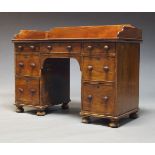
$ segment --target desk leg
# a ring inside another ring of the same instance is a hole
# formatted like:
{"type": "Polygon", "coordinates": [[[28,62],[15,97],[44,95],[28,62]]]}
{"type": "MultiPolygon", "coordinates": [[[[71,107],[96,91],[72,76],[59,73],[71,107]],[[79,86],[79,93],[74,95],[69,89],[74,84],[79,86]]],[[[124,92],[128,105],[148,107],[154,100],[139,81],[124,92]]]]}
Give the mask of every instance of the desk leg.
{"type": "Polygon", "coordinates": [[[130,119],[134,119],[138,118],[138,116],[137,112],[133,112],[135,113],[131,113],[129,116],[130,119]]]}
{"type": "Polygon", "coordinates": [[[46,115],[45,109],[41,109],[37,110],[36,116],[37,115],[38,116],[42,116],[46,115]]]}
{"type": "Polygon", "coordinates": [[[67,104],[70,102],[66,102],[62,103],[62,104],[61,108],[65,110],[65,109],[69,109],[69,105],[67,104]]]}
{"type": "Polygon", "coordinates": [[[90,117],[89,116],[85,117],[87,116],[83,116],[82,119],[82,123],[86,123],[87,124],[91,122],[90,117]]]}
{"type": "Polygon", "coordinates": [[[24,112],[24,108],[21,106],[17,106],[16,104],[16,111],[17,113],[21,113],[24,112]]]}
{"type": "Polygon", "coordinates": [[[119,120],[117,119],[111,119],[109,125],[109,127],[114,128],[118,128],[119,126],[119,120]]]}

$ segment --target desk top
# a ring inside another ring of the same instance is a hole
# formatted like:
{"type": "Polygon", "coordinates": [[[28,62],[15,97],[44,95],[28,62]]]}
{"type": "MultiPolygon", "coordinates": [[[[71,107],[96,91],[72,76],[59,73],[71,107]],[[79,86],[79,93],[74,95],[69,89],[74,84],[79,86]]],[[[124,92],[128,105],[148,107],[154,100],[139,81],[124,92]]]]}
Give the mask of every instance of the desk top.
{"type": "Polygon", "coordinates": [[[142,31],[139,29],[129,24],[124,24],[120,25],[113,25],[93,26],[85,26],[65,27],[57,27],[52,29],[48,31],[27,30],[22,30],[17,34],[15,36],[13,40],[14,41],[20,41],[33,40],[31,41],[37,40],[35,41],[44,40],[132,40],[141,41],[142,39],[142,31]]]}

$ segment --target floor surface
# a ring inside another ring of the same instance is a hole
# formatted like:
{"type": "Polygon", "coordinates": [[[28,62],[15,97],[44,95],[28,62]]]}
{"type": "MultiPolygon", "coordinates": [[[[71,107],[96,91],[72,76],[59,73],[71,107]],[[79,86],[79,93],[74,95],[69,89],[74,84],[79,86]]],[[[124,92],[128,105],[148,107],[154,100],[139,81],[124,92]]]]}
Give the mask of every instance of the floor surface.
{"type": "Polygon", "coordinates": [[[13,94],[1,94],[0,97],[0,142],[61,142],[155,142],[155,106],[153,101],[146,104],[146,100],[140,101],[140,116],[138,119],[134,120],[125,119],[121,121],[121,127],[116,129],[107,127],[106,123],[107,123],[105,119],[100,119],[94,120],[94,123],[90,124],[85,124],[81,123],[81,119],[79,115],[80,109],[80,102],[76,99],[72,99],[72,102],[70,104],[70,111],[62,111],[60,107],[55,107],[50,110],[46,116],[40,117],[36,116],[34,110],[26,108],[26,112],[20,114],[15,112],[15,108],[13,104],[14,96],[13,94]]]}

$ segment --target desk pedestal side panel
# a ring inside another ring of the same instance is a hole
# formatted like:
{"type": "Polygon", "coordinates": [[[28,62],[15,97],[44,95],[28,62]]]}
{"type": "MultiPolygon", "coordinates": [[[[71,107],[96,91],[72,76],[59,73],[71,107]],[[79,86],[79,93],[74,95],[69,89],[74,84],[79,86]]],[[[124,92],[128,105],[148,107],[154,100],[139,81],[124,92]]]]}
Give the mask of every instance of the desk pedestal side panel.
{"type": "Polygon", "coordinates": [[[131,111],[138,111],[139,97],[139,69],[140,49],[140,44],[138,43],[117,43],[116,47],[117,53],[117,85],[116,83],[117,89],[117,95],[115,109],[115,115],[118,116],[119,116],[131,111]]]}

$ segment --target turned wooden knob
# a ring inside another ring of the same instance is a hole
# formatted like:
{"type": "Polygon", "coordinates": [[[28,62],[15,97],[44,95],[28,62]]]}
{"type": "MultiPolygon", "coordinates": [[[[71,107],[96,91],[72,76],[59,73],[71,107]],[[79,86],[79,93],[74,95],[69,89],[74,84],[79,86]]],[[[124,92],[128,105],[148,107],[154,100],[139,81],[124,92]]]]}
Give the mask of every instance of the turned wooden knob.
{"type": "Polygon", "coordinates": [[[24,67],[24,63],[22,62],[21,61],[18,65],[20,66],[18,67],[24,67]]]}
{"type": "Polygon", "coordinates": [[[93,66],[88,66],[88,70],[91,71],[93,70],[93,66]]]}
{"type": "Polygon", "coordinates": [[[31,44],[30,49],[34,50],[36,48],[34,47],[36,46],[32,45],[31,44]]]}
{"type": "Polygon", "coordinates": [[[36,65],[35,63],[31,63],[30,65],[33,69],[36,65]]]}
{"type": "Polygon", "coordinates": [[[109,71],[109,67],[108,66],[104,66],[103,68],[105,72],[108,72],[109,71]]]}
{"type": "Polygon", "coordinates": [[[107,45],[105,45],[104,48],[105,51],[108,51],[109,50],[109,46],[107,45]]]}
{"type": "Polygon", "coordinates": [[[20,88],[18,88],[19,92],[22,93],[23,93],[24,89],[20,88]]]}
{"type": "Polygon", "coordinates": [[[92,50],[93,48],[94,47],[90,45],[88,46],[87,47],[88,50],[92,50]]]}
{"type": "Polygon", "coordinates": [[[93,97],[91,96],[93,95],[88,95],[88,97],[87,97],[89,101],[91,101],[93,97]]]}
{"type": "Polygon", "coordinates": [[[20,50],[24,49],[23,48],[23,46],[19,45],[18,48],[20,50]]]}
{"type": "Polygon", "coordinates": [[[68,45],[67,48],[68,51],[71,51],[72,50],[72,46],[68,45]]]}
{"type": "Polygon", "coordinates": [[[50,46],[49,44],[47,47],[48,50],[51,50],[52,48],[51,44],[50,46]]]}
{"type": "Polygon", "coordinates": [[[103,99],[104,102],[106,102],[110,99],[109,98],[108,96],[104,96],[103,99]]]}
{"type": "Polygon", "coordinates": [[[32,94],[36,93],[36,90],[32,88],[33,89],[30,89],[31,94],[34,95],[32,94]]]}

